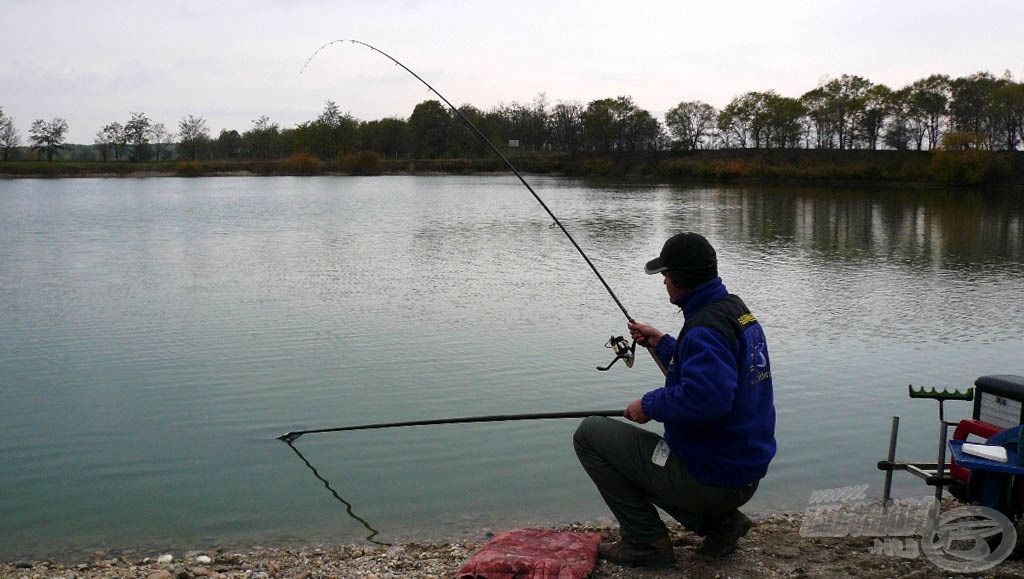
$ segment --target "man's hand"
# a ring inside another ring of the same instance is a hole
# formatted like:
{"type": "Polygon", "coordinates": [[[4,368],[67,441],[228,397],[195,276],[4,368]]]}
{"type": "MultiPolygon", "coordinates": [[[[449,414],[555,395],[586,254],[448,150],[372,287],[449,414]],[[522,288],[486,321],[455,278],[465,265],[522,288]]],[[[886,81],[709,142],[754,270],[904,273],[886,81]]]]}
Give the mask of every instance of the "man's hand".
{"type": "Polygon", "coordinates": [[[654,348],[664,334],[652,326],[644,323],[636,322],[629,322],[627,326],[633,339],[642,346],[654,348]]]}
{"type": "Polygon", "coordinates": [[[628,405],[624,413],[624,417],[629,420],[639,424],[643,424],[652,420],[643,412],[642,405],[642,400],[638,399],[628,405]]]}

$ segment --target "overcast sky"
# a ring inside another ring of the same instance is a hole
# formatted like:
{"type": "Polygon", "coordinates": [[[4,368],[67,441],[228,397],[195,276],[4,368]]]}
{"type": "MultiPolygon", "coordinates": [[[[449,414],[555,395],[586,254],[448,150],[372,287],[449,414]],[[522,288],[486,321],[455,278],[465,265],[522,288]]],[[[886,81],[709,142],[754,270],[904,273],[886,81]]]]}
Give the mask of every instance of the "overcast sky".
{"type": "Polygon", "coordinates": [[[214,139],[223,128],[245,132],[261,114],[286,128],[316,117],[329,99],[360,120],[408,116],[417,103],[433,97],[416,80],[375,52],[351,43],[333,45],[318,55],[300,76],[306,59],[326,41],[357,38],[391,54],[419,74],[456,105],[468,103],[485,110],[503,103],[528,103],[544,92],[549,102],[590,100],[626,95],[657,117],[681,101],[700,100],[719,108],[744,92],[774,89],[784,96],[797,97],[828,79],[851,73],[895,89],[934,73],[962,76],[982,71],[1024,78],[1024,0],[763,0],[569,1],[338,0],[238,1],[0,0],[0,107],[15,120],[25,142],[32,120],[64,117],[70,124],[69,143],[93,143],[95,133],[106,123],[129,121],[132,112],[141,112],[175,132],[180,119],[188,114],[204,116],[214,139]]]}

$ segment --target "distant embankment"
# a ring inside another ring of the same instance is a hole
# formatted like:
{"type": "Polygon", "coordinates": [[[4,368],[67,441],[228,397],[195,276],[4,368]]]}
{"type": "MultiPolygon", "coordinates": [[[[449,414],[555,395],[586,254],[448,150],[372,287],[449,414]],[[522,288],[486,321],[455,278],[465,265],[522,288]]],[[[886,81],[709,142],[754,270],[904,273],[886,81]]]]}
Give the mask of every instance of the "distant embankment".
{"type": "MultiPolygon", "coordinates": [[[[954,151],[898,151],[771,149],[732,149],[699,151],[601,155],[591,156],[539,153],[514,153],[510,159],[522,173],[604,177],[641,177],[670,181],[701,180],[726,181],[900,183],[970,186],[1024,186],[1024,152],[954,151]]],[[[505,172],[507,168],[499,158],[385,159],[371,151],[340,156],[336,161],[325,162],[310,155],[296,154],[283,159],[264,161],[196,161],[141,162],[12,161],[0,163],[0,177],[111,177],[257,175],[365,175],[429,173],[462,174],[505,172]]]]}

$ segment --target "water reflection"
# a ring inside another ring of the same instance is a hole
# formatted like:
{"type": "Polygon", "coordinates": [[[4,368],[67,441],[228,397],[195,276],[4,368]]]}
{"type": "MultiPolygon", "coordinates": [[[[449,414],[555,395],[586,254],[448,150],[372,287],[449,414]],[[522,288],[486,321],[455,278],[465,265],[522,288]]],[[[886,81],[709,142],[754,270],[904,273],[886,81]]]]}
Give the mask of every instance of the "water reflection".
{"type": "Polygon", "coordinates": [[[761,244],[789,242],[829,260],[856,262],[881,259],[913,268],[928,267],[955,270],[982,271],[995,264],[1020,263],[1024,257],[1024,201],[1020,196],[927,190],[883,190],[803,188],[791,189],[760,188],[728,190],[729,209],[725,210],[730,233],[750,243],[761,244]]]}
{"type": "Polygon", "coordinates": [[[643,244],[683,228],[718,229],[719,237],[756,247],[793,246],[814,254],[820,259],[854,263],[879,259],[913,268],[928,267],[954,270],[983,271],[992,265],[1020,264],[1024,259],[1024,196],[1011,193],[984,193],[964,190],[786,186],[696,187],[691,186],[598,184],[591,183],[562,195],[568,181],[545,183],[540,194],[550,196],[554,212],[565,220],[571,233],[590,244],[643,244]]]}

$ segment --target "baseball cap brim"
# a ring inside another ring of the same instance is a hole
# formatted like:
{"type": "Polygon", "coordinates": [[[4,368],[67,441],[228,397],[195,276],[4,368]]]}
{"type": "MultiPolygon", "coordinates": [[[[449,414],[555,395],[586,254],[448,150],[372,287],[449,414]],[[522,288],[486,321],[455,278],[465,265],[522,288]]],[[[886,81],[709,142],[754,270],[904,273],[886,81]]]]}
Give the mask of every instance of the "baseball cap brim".
{"type": "Polygon", "coordinates": [[[651,275],[661,273],[669,269],[665,264],[662,258],[658,257],[647,262],[645,266],[645,272],[651,275]]]}

